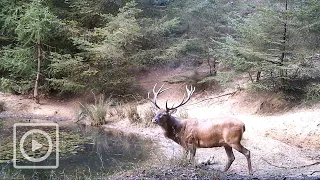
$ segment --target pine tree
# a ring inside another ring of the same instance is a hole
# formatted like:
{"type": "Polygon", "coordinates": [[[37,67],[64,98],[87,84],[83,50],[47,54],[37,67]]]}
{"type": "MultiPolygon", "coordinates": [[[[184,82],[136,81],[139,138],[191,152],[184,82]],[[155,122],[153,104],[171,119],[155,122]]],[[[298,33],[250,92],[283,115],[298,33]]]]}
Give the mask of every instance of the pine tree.
{"type": "Polygon", "coordinates": [[[299,76],[305,56],[308,56],[306,43],[309,43],[302,37],[309,32],[301,31],[301,22],[297,20],[304,3],[284,0],[280,2],[273,2],[264,8],[260,9],[249,17],[235,23],[237,34],[233,36],[228,36],[223,43],[220,44],[220,50],[217,51],[218,57],[225,61],[223,62],[229,65],[238,71],[247,72],[253,82],[254,80],[251,74],[256,73],[255,81],[260,82],[261,87],[271,90],[296,91],[302,87],[297,87],[294,83],[299,76]]]}
{"type": "Polygon", "coordinates": [[[26,84],[26,90],[32,86],[34,90],[34,98],[37,103],[39,103],[39,92],[41,74],[44,75],[41,71],[43,67],[42,63],[45,53],[46,53],[44,49],[48,49],[50,46],[50,41],[60,24],[58,19],[50,12],[48,8],[43,5],[41,0],[34,0],[29,3],[23,3],[11,4],[10,8],[15,8],[12,10],[7,9],[9,17],[7,16],[5,30],[11,31],[12,37],[17,42],[15,47],[11,46],[5,47],[1,58],[3,62],[1,66],[4,72],[4,73],[9,72],[9,77],[13,79],[17,86],[21,86],[22,84],[26,84]],[[31,77],[35,78],[33,87],[31,84],[31,77]],[[34,62],[38,62],[35,65],[34,62]]]}

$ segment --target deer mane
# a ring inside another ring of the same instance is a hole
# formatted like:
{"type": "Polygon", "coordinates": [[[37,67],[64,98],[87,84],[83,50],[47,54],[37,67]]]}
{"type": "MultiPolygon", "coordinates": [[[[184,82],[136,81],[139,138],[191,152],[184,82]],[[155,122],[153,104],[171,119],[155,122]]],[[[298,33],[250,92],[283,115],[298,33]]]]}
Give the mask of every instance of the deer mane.
{"type": "Polygon", "coordinates": [[[184,126],[179,120],[178,120],[174,117],[169,115],[168,120],[166,124],[166,127],[163,127],[163,128],[165,132],[165,136],[173,140],[179,144],[181,144],[180,141],[181,141],[180,136],[182,130],[183,132],[184,126]]]}

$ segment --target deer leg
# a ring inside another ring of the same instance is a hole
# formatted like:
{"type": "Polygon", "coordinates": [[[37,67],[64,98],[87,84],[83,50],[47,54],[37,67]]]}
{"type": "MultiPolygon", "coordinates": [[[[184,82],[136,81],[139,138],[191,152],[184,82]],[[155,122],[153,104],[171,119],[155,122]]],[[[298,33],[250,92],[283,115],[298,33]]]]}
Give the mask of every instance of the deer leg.
{"type": "Polygon", "coordinates": [[[196,147],[192,146],[194,145],[188,144],[185,149],[186,154],[185,155],[186,158],[188,158],[188,153],[189,155],[189,163],[192,163],[193,165],[196,163],[194,163],[196,151],[196,147]]]}
{"type": "Polygon", "coordinates": [[[226,165],[224,171],[227,171],[228,170],[235,159],[232,149],[229,145],[225,145],[227,146],[224,146],[226,153],[228,157],[228,160],[226,165]]]}
{"type": "Polygon", "coordinates": [[[191,151],[189,147],[185,147],[184,150],[183,154],[184,153],[183,157],[184,155],[184,158],[188,164],[191,164],[192,163],[191,159],[192,159],[191,151]]]}
{"type": "Polygon", "coordinates": [[[240,144],[231,144],[231,147],[235,149],[241,153],[246,157],[248,165],[249,174],[252,175],[252,169],[251,162],[250,151],[244,147],[239,143],[240,144]]]}
{"type": "Polygon", "coordinates": [[[194,167],[195,165],[195,160],[196,148],[192,146],[190,149],[190,162],[191,160],[194,167]]]}
{"type": "Polygon", "coordinates": [[[186,160],[188,158],[189,150],[187,149],[184,150],[184,156],[186,160]]]}

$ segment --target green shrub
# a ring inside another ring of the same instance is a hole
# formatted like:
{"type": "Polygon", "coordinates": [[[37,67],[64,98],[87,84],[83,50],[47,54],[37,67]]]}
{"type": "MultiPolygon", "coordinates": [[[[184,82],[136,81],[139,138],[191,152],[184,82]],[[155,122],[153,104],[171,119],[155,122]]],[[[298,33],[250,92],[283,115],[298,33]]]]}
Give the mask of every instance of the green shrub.
{"type": "Polygon", "coordinates": [[[273,85],[270,83],[264,82],[266,81],[262,82],[262,81],[260,82],[255,82],[250,84],[249,86],[249,90],[253,92],[261,92],[270,91],[270,92],[274,91],[273,85]]]}
{"type": "Polygon", "coordinates": [[[308,101],[315,102],[319,102],[320,100],[320,84],[318,83],[313,83],[309,84],[306,88],[306,100],[308,101]]]}
{"type": "Polygon", "coordinates": [[[12,91],[12,87],[11,89],[13,83],[12,82],[11,80],[3,77],[0,79],[0,91],[5,92],[10,92],[12,91]]]}

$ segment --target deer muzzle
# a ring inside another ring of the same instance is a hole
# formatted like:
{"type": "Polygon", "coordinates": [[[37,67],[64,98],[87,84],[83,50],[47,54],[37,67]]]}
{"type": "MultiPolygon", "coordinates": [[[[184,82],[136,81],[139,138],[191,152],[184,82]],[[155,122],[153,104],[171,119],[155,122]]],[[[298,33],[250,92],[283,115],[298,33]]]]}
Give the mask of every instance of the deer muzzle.
{"type": "Polygon", "coordinates": [[[158,123],[158,118],[153,118],[152,121],[152,123],[158,123]]]}

